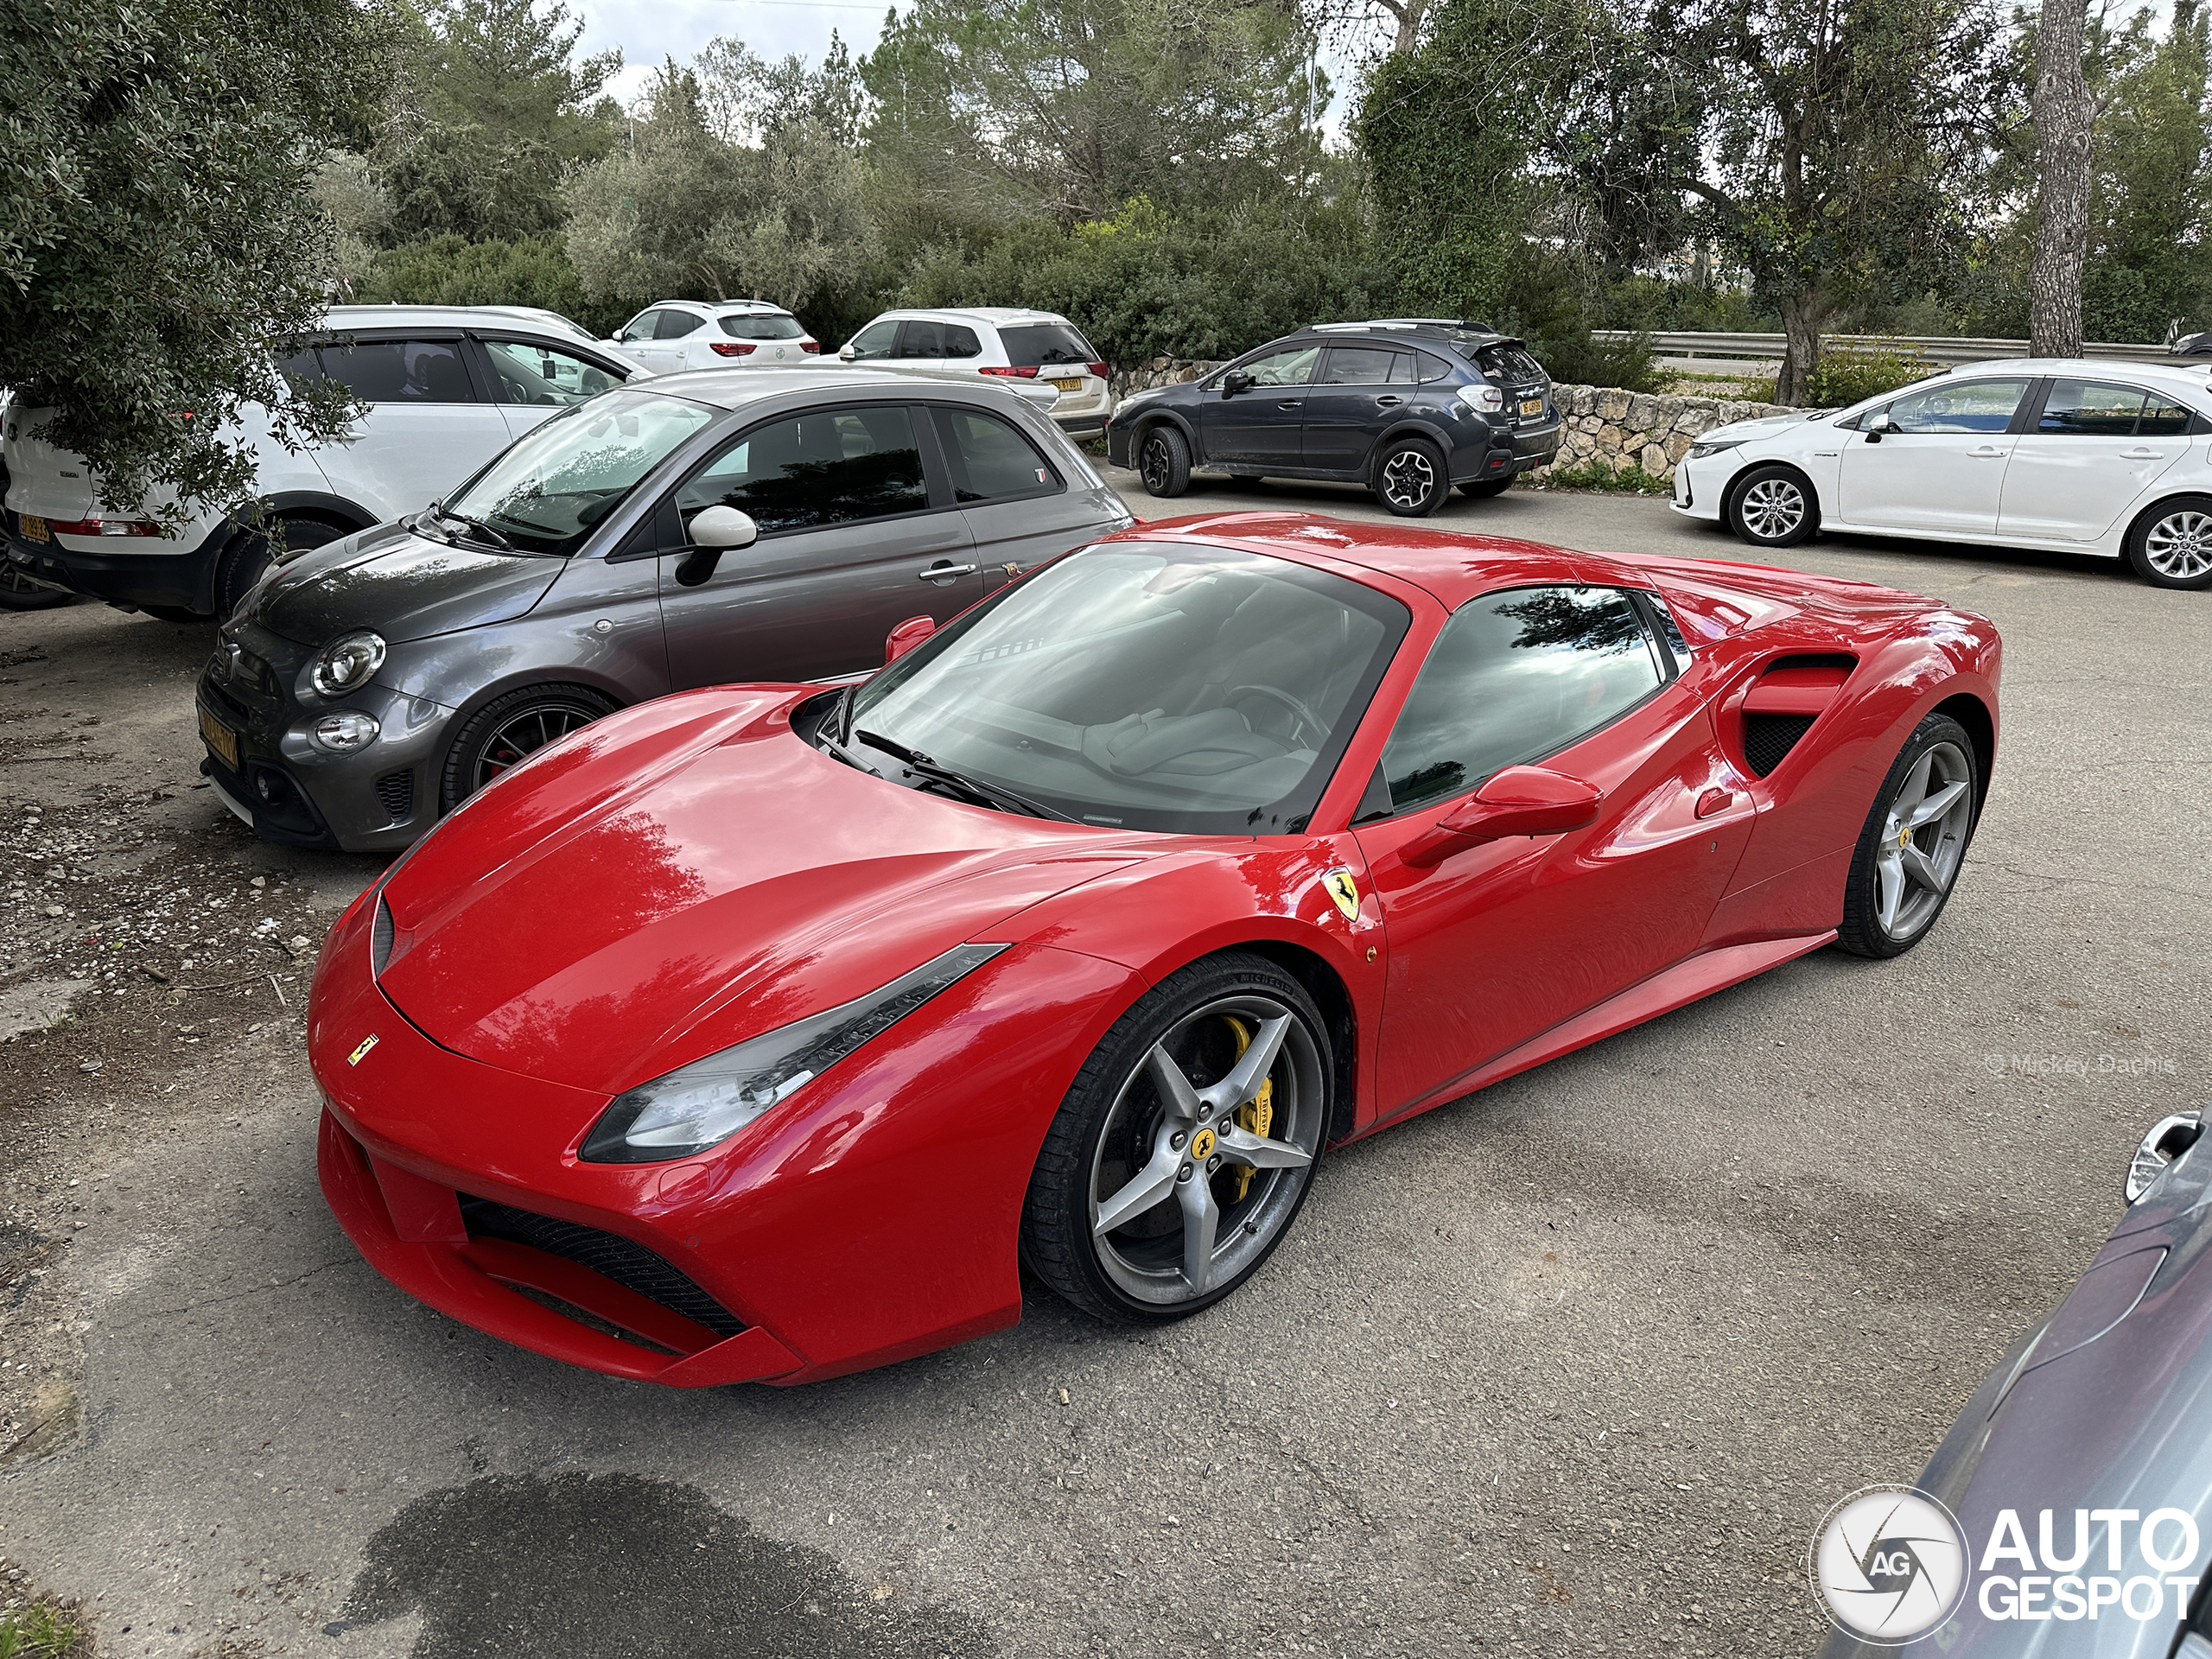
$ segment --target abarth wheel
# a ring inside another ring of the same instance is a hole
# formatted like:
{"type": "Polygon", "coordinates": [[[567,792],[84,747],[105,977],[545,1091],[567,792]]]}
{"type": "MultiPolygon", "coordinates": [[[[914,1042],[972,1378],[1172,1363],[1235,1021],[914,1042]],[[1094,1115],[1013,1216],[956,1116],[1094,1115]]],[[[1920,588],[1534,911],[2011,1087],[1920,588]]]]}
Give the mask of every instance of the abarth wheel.
{"type": "Polygon", "coordinates": [[[1255,1271],[1284,1236],[1307,1193],[1329,1121],[1334,1077],[1327,1027],[1302,986],[1263,958],[1235,951],[1204,960],[1170,976],[1119,1020],[1078,1074],[1048,1132],[1025,1203],[1022,1234],[1025,1259],[1062,1296],[1099,1318],[1141,1322],[1180,1319],[1224,1298],[1255,1271]]]}
{"type": "Polygon", "coordinates": [[[1440,504],[1449,489],[1443,457],[1433,445],[1419,438],[1408,438],[1393,444],[1376,461],[1371,487],[1377,501],[1395,516],[1426,517],[1440,504]]]}
{"type": "Polygon", "coordinates": [[[1173,498],[1184,494],[1189,485],[1191,458],[1188,442],[1179,429],[1163,421],[1144,432],[1139,449],[1138,467],[1140,478],[1148,493],[1157,498],[1173,498]]]}
{"type": "Polygon", "coordinates": [[[2161,504],[2136,523],[2127,538],[2128,557],[2138,574],[2154,585],[2174,589],[2199,590],[2212,587],[2212,497],[2180,497],[2161,504]]]}
{"type": "Polygon", "coordinates": [[[1732,493],[1727,510],[1729,526],[1739,539],[1754,545],[1774,548],[1791,546],[1808,539],[1817,528],[1818,516],[1812,490],[1802,474],[1784,466],[1757,467],[1732,493]]]}
{"type": "Polygon", "coordinates": [[[1853,953],[1878,958],[1901,954],[1923,938],[1942,912],[1955,883],[1974,825],[1980,794],[1972,741],[1958,721],[1940,714],[1923,720],[1894,764],[1862,832],[1847,880],[1844,918],[1837,943],[1853,953]]]}
{"type": "Polygon", "coordinates": [[[613,711],[615,704],[596,692],[574,686],[528,687],[495,700],[468,720],[448,751],[442,782],[442,810],[447,811],[544,747],[613,711]]]}

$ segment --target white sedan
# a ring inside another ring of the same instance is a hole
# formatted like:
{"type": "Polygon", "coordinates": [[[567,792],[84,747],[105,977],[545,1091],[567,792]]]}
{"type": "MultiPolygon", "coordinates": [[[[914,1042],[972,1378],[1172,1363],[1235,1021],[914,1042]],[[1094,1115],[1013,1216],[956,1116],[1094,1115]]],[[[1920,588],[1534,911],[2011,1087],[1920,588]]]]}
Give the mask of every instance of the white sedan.
{"type": "Polygon", "coordinates": [[[1689,517],[1724,522],[1742,540],[1764,548],[1786,548],[1827,530],[2126,557],[2144,579],[2162,588],[2212,588],[2212,389],[2205,368],[2069,359],[2021,359],[1975,364],[1839,410],[1810,411],[1735,423],[1702,434],[1677,467],[1673,507],[1689,517]]]}

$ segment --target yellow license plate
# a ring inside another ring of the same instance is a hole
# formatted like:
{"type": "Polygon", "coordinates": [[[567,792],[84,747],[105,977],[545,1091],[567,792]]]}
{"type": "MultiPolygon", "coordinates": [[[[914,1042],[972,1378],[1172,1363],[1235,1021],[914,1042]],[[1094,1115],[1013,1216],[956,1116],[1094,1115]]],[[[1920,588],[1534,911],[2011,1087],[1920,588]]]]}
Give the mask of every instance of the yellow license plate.
{"type": "Polygon", "coordinates": [[[1519,406],[1521,414],[1525,416],[1541,416],[1544,410],[1544,402],[1541,399],[1522,399],[1519,406]]]}
{"type": "Polygon", "coordinates": [[[29,514],[20,514],[19,518],[22,533],[26,539],[50,544],[51,537],[48,523],[43,517],[29,514]]]}
{"type": "Polygon", "coordinates": [[[1079,378],[1055,378],[1050,383],[1058,390],[1064,391],[1072,391],[1080,390],[1084,383],[1079,378]]]}
{"type": "Polygon", "coordinates": [[[239,767],[237,735],[202,708],[198,711],[201,734],[209,749],[234,772],[239,767]]]}

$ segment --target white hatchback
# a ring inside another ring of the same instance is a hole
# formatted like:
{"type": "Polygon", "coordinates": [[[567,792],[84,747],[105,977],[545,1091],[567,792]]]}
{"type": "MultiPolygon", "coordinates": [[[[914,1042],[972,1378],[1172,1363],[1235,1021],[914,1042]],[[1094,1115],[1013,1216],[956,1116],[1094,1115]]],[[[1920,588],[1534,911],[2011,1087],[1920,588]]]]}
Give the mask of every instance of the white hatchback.
{"type": "Polygon", "coordinates": [[[894,310],[882,314],[859,330],[837,354],[848,362],[963,378],[973,375],[1039,381],[1057,390],[1051,418],[1071,438],[1102,435],[1115,406],[1107,364],[1075,325],[1059,314],[1010,308],[894,310]]]}
{"type": "Polygon", "coordinates": [[[241,412],[236,434],[256,454],[258,476],[251,499],[205,509],[167,527],[145,514],[118,514],[99,505],[99,480],[81,458],[41,436],[46,410],[14,407],[4,420],[6,553],[20,577],[174,620],[228,616],[269,564],[274,520],[288,549],[312,548],[418,510],[454,491],[518,438],[563,408],[645,374],[639,365],[556,324],[501,308],[333,307],[316,340],[281,365],[290,385],[324,378],[342,383],[367,404],[367,413],[345,441],[289,452],[270,438],[268,411],[251,406],[241,412]]]}
{"type": "Polygon", "coordinates": [[[657,302],[624,325],[607,344],[657,374],[710,368],[797,366],[821,353],[821,346],[787,309],[762,301],[705,302],[671,300],[657,302]]]}
{"type": "Polygon", "coordinates": [[[1804,541],[1819,529],[2126,557],[2141,576],[2158,587],[2212,588],[2212,390],[2205,367],[2075,359],[2017,359],[1974,364],[1842,410],[1803,412],[1729,424],[1700,435],[1676,470],[1673,507],[1689,517],[1724,522],[1742,541],[1777,549],[1804,541]]]}

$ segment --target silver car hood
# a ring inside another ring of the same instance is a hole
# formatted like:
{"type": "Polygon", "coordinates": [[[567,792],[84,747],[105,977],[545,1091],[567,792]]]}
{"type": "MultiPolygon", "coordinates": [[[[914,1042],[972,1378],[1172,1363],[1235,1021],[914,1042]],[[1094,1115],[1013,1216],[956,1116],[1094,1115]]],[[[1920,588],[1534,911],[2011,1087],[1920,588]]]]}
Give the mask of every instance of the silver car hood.
{"type": "Polygon", "coordinates": [[[316,647],[346,632],[368,628],[394,644],[512,620],[530,611],[548,591],[567,562],[557,557],[507,554],[435,541],[391,524],[303,553],[276,568],[251,594],[241,618],[300,644],[316,647]]]}

